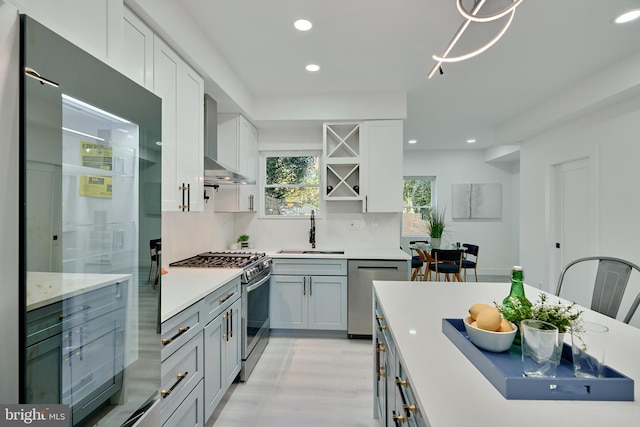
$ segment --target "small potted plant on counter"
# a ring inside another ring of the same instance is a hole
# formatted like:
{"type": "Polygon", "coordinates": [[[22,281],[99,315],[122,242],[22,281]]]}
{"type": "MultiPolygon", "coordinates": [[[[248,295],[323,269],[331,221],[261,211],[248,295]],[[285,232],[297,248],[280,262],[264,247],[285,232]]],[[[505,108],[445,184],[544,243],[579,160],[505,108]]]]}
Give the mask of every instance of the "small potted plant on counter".
{"type": "Polygon", "coordinates": [[[240,248],[248,248],[249,246],[249,235],[245,234],[243,234],[238,237],[237,242],[240,248]]]}

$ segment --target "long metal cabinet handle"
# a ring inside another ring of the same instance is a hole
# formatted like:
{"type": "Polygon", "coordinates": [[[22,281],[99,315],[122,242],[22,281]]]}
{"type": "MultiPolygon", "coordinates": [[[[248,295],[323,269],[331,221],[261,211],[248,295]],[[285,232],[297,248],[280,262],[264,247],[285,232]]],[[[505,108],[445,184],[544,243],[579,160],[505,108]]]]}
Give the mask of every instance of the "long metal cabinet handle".
{"type": "Polygon", "coordinates": [[[303,295],[306,295],[306,277],[307,276],[303,277],[303,295]]]}
{"type": "Polygon", "coordinates": [[[179,373],[177,376],[177,380],[168,390],[164,388],[161,392],[162,399],[163,398],[165,398],[169,396],[182,380],[188,376],[188,371],[187,371],[183,373],[179,373]]]}
{"type": "Polygon", "coordinates": [[[162,341],[162,345],[166,345],[170,343],[181,335],[188,331],[191,328],[188,326],[184,327],[179,327],[178,329],[178,333],[173,336],[169,338],[163,338],[162,341]]]}
{"type": "Polygon", "coordinates": [[[309,295],[312,295],[312,277],[309,277],[309,295]]]}

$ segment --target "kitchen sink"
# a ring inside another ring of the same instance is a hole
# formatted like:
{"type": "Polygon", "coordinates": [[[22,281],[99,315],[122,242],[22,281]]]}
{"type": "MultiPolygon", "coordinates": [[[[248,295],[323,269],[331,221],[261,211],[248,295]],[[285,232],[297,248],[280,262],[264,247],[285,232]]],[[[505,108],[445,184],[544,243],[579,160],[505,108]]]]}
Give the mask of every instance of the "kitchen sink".
{"type": "Polygon", "coordinates": [[[316,250],[281,250],[277,253],[282,254],[344,254],[344,251],[336,251],[316,250]]]}

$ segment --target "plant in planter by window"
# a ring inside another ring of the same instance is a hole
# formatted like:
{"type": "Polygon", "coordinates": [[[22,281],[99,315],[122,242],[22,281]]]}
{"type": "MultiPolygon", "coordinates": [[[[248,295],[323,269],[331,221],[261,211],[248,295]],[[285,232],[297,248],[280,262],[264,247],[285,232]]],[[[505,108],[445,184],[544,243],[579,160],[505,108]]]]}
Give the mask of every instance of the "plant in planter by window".
{"type": "Polygon", "coordinates": [[[434,239],[441,239],[446,227],[445,218],[446,207],[442,209],[436,209],[432,210],[427,220],[428,231],[431,238],[434,239]]]}

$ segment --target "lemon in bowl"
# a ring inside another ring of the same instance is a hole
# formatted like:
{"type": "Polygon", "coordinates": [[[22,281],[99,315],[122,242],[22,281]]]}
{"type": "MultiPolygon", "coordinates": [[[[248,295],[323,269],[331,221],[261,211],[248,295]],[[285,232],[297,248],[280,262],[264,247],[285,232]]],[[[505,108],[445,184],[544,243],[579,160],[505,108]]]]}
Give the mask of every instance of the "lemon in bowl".
{"type": "Polygon", "coordinates": [[[471,342],[478,347],[484,350],[494,352],[499,352],[506,351],[512,344],[515,338],[517,330],[515,325],[506,321],[507,320],[501,321],[496,331],[487,330],[479,328],[477,324],[473,325],[474,321],[470,315],[464,319],[464,326],[471,342]]]}

